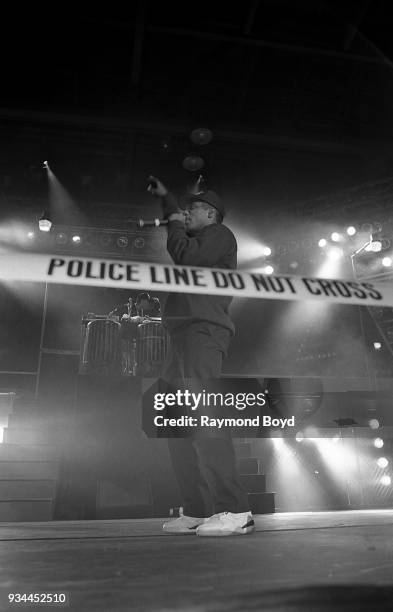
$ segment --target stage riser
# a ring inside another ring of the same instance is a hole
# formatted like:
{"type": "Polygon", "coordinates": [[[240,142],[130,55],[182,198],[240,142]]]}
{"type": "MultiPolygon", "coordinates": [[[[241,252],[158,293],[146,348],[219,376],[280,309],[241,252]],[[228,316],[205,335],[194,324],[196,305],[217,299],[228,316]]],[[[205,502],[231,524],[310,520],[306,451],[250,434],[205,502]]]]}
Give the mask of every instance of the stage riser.
{"type": "Polygon", "coordinates": [[[236,456],[239,458],[243,458],[250,457],[252,453],[251,443],[240,443],[236,442],[236,438],[234,441],[234,447],[236,452],[236,456]]]}
{"type": "Polygon", "coordinates": [[[51,498],[51,499],[55,497],[56,485],[56,481],[52,480],[8,480],[0,476],[0,501],[4,502],[6,500],[18,500],[51,498]]]}
{"type": "Polygon", "coordinates": [[[259,459],[252,457],[245,458],[239,458],[237,462],[240,474],[249,475],[257,475],[261,473],[260,468],[259,459]]]}
{"type": "Polygon", "coordinates": [[[245,490],[249,493],[266,493],[266,476],[263,474],[256,474],[248,475],[242,474],[244,475],[240,475],[240,481],[245,490]]]}
{"type": "Polygon", "coordinates": [[[59,467],[57,462],[41,462],[9,461],[4,461],[0,461],[0,479],[39,479],[48,480],[57,479],[59,471],[59,467]]]}
{"type": "Polygon", "coordinates": [[[39,462],[46,461],[52,461],[56,460],[59,454],[59,449],[58,445],[50,444],[44,446],[30,445],[20,445],[5,443],[0,444],[0,461],[23,461],[28,462],[35,461],[39,462]]]}
{"type": "Polygon", "coordinates": [[[57,505],[58,518],[112,518],[140,516],[142,507],[148,516],[167,516],[172,505],[180,503],[178,487],[173,474],[166,440],[147,439],[142,431],[141,418],[141,402],[142,392],[140,379],[121,377],[103,377],[79,375],[74,420],[63,445],[64,457],[59,497],[57,505]]]}
{"type": "Polygon", "coordinates": [[[0,521],[13,522],[52,521],[53,519],[53,499],[28,499],[26,500],[14,500],[0,501],[0,521]]]}
{"type": "Polygon", "coordinates": [[[255,514],[266,514],[275,513],[275,493],[249,493],[248,498],[251,511],[255,514]]]}
{"type": "Polygon", "coordinates": [[[25,429],[12,427],[4,429],[3,436],[3,442],[7,444],[24,445],[39,445],[52,444],[57,442],[57,436],[55,432],[48,432],[47,430],[37,429],[25,429]]]}

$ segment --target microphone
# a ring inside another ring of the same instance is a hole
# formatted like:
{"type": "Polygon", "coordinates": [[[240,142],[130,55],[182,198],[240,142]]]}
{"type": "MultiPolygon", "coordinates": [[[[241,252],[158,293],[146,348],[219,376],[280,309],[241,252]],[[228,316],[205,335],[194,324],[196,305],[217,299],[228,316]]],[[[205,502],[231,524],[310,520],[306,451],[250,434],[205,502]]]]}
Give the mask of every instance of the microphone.
{"type": "Polygon", "coordinates": [[[140,219],[137,221],[137,225],[142,228],[143,227],[149,227],[154,226],[152,227],[157,227],[168,224],[168,220],[166,219],[162,219],[156,218],[153,220],[148,220],[140,219]]]}

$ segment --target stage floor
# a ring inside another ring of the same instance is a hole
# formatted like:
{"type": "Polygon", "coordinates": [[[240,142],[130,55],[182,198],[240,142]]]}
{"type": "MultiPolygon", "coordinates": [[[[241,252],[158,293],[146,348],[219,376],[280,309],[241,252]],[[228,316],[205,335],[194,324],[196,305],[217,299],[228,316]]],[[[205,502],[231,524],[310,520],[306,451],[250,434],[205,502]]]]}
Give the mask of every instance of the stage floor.
{"type": "MultiPolygon", "coordinates": [[[[346,610],[393,610],[393,509],[360,511],[283,513],[255,516],[257,531],[249,536],[216,538],[200,538],[194,535],[175,536],[164,533],[161,528],[162,519],[143,519],[33,523],[0,523],[0,609],[25,609],[29,606],[7,606],[7,593],[31,593],[66,592],[69,599],[68,609],[81,611],[98,610],[185,611],[189,612],[267,610],[315,611],[346,610]]],[[[47,605],[42,605],[43,609],[53,609],[47,605]]]]}

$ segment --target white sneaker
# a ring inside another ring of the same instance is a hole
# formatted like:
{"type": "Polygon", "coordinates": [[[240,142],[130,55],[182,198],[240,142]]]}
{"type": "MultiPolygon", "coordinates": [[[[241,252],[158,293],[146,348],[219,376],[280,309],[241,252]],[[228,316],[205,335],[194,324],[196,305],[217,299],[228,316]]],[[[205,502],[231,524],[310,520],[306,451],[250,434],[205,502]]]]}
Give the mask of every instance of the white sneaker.
{"type": "Polygon", "coordinates": [[[163,530],[169,533],[178,534],[195,534],[198,527],[203,524],[206,519],[205,518],[191,517],[183,514],[175,519],[170,521],[163,524],[163,530]]]}
{"type": "Polygon", "coordinates": [[[197,528],[196,533],[199,536],[216,536],[239,535],[244,535],[252,532],[255,527],[251,512],[249,511],[244,513],[238,513],[224,512],[216,514],[207,519],[204,523],[197,528]]]}

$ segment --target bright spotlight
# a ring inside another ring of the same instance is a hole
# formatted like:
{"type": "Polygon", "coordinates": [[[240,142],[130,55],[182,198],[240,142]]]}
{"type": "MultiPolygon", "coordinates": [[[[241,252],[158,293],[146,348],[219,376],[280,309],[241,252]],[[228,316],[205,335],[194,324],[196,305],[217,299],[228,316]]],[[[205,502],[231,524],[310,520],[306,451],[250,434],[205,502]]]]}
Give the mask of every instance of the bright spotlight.
{"type": "Polygon", "coordinates": [[[275,437],[271,437],[272,443],[273,445],[276,450],[280,450],[284,448],[284,439],[283,441],[282,437],[279,437],[273,436],[275,437]]]}
{"type": "Polygon", "coordinates": [[[332,438],[315,438],[314,443],[322,457],[327,469],[337,478],[342,472],[344,464],[345,465],[345,469],[350,472],[355,469],[356,459],[355,452],[345,445],[334,443],[332,438]]]}
{"type": "Polygon", "coordinates": [[[265,274],[273,274],[274,270],[274,269],[271,265],[267,265],[269,266],[266,266],[264,270],[265,274]]]}
{"type": "Polygon", "coordinates": [[[318,241],[318,246],[322,248],[327,246],[327,240],[323,238],[318,241]]]}
{"type": "Polygon", "coordinates": [[[75,244],[80,244],[81,242],[81,237],[79,235],[76,235],[72,236],[72,242],[75,244]]]}
{"type": "Polygon", "coordinates": [[[391,484],[391,480],[390,476],[386,475],[383,475],[380,479],[380,483],[385,486],[389,486],[391,484]]]}
{"type": "Polygon", "coordinates": [[[374,342],[373,345],[375,350],[380,350],[382,348],[382,344],[379,342],[374,342]]]}
{"type": "Polygon", "coordinates": [[[356,233],[356,228],[353,226],[349,226],[346,231],[349,236],[354,236],[356,233]]]}
{"type": "Polygon", "coordinates": [[[48,171],[49,169],[48,161],[44,161],[43,164],[43,168],[47,169],[48,171]]]}
{"type": "Polygon", "coordinates": [[[27,234],[27,238],[31,240],[33,240],[35,237],[35,233],[33,231],[29,231],[27,234]]]}
{"type": "Polygon", "coordinates": [[[387,256],[382,259],[382,264],[384,267],[388,267],[392,265],[392,258],[387,256]]]}
{"type": "Polygon", "coordinates": [[[382,468],[386,468],[389,464],[389,461],[384,457],[380,457],[379,459],[378,457],[377,463],[378,467],[382,468]]]}
{"type": "Polygon", "coordinates": [[[373,253],[380,252],[382,249],[382,242],[378,240],[373,241],[365,247],[365,251],[370,252],[375,252],[373,253]]]}
{"type": "Polygon", "coordinates": [[[264,256],[270,256],[272,252],[271,248],[267,246],[265,246],[264,248],[263,246],[262,252],[264,256]]]}
{"type": "Polygon", "coordinates": [[[331,240],[334,242],[339,242],[340,240],[340,234],[337,232],[333,232],[331,235],[331,240]]]}
{"type": "Polygon", "coordinates": [[[49,213],[45,210],[44,210],[40,219],[39,220],[39,227],[40,231],[47,232],[49,232],[52,226],[52,221],[51,221],[49,213]]]}
{"type": "Polygon", "coordinates": [[[383,439],[378,437],[374,439],[373,443],[376,448],[382,448],[384,446],[384,442],[383,439]]]}
{"type": "Polygon", "coordinates": [[[371,429],[378,429],[380,425],[378,420],[376,419],[371,419],[368,424],[371,429]]]}
{"type": "Polygon", "coordinates": [[[338,247],[332,247],[328,252],[327,254],[329,258],[330,259],[334,261],[338,261],[344,254],[342,249],[338,247]]]}

